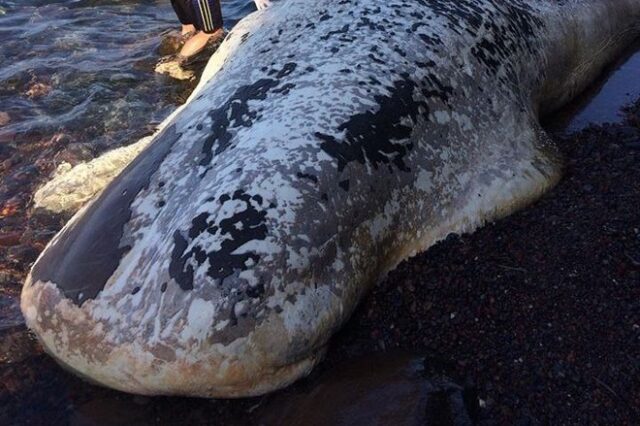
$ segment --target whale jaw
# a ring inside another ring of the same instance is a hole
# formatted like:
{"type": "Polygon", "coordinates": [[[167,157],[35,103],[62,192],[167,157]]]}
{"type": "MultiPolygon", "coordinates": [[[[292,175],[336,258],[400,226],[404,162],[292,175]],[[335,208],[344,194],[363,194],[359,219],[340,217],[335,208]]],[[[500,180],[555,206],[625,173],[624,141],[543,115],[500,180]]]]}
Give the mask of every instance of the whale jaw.
{"type": "Polygon", "coordinates": [[[183,349],[193,351],[192,355],[178,354],[174,348],[162,343],[150,344],[141,339],[121,343],[117,348],[108,342],[112,330],[106,329],[103,323],[90,316],[86,310],[64,297],[55,284],[38,282],[34,284],[29,276],[22,292],[21,307],[27,325],[36,335],[46,351],[65,369],[92,383],[129,393],[152,396],[164,395],[169,396],[185,395],[208,398],[236,398],[258,396],[280,389],[309,374],[322,359],[326,351],[325,346],[315,349],[286,363],[278,364],[264,351],[253,350],[250,340],[238,339],[223,350],[213,344],[213,350],[201,351],[202,342],[195,342],[192,347],[183,349]]]}

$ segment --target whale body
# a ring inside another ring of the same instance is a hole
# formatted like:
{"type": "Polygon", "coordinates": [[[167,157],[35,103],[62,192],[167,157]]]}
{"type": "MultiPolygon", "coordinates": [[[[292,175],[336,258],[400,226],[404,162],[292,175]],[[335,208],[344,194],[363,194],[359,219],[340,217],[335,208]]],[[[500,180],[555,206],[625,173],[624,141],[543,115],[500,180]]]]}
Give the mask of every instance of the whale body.
{"type": "Polygon", "coordinates": [[[561,163],[551,142],[540,127],[539,116],[557,109],[583,90],[639,33],[640,0],[329,0],[321,2],[283,0],[242,20],[227,37],[208,65],[201,83],[185,106],[167,120],[152,141],[96,198],[78,212],[41,254],[24,284],[21,305],[27,323],[53,357],[65,367],[97,383],[131,393],[223,397],[258,395],[287,385],[308,373],[321,359],[329,338],[348,318],[366,291],[400,262],[453,233],[470,232],[533,201],[559,180],[561,163]]]}

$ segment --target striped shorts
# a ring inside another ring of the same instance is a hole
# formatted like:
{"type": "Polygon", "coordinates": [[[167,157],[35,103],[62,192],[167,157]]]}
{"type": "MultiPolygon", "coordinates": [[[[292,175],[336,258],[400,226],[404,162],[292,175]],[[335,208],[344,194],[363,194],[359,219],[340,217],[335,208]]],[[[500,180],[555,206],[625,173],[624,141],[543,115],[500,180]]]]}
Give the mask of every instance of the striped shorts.
{"type": "Polygon", "coordinates": [[[207,33],[213,33],[222,27],[223,23],[220,4],[220,0],[171,0],[172,5],[180,21],[184,25],[193,24],[197,30],[207,33]]]}

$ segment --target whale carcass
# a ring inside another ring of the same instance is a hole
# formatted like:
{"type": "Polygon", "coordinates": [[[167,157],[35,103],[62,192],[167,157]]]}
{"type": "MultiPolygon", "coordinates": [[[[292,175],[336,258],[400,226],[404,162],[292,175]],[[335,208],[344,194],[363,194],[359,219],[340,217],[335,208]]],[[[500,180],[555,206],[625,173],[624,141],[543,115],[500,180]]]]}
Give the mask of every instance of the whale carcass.
{"type": "Polygon", "coordinates": [[[282,387],[308,373],[321,358],[329,338],[347,319],[368,289],[394,266],[453,232],[469,232],[534,200],[559,180],[560,161],[537,119],[575,97],[640,31],[640,0],[331,0],[325,1],[285,0],[240,21],[212,58],[195,93],[123,172],[65,226],[38,258],[23,288],[21,306],[27,322],[50,354],[70,370],[106,386],[133,393],[229,397],[256,395],[282,387]]]}

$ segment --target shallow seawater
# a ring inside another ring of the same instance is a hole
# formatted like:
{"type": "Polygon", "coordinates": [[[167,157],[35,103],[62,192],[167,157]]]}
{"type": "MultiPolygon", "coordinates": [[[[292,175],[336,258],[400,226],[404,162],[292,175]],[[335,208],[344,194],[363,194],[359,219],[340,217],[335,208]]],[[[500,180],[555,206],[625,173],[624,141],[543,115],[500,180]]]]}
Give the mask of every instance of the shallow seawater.
{"type": "Polygon", "coordinates": [[[553,131],[561,131],[567,133],[574,133],[582,130],[592,125],[601,125],[607,123],[621,123],[624,119],[623,107],[633,102],[640,97],[640,39],[630,47],[621,58],[605,70],[603,75],[576,99],[557,113],[547,119],[546,127],[553,131]]]}
{"type": "MultiPolygon", "coordinates": [[[[10,115],[10,122],[0,129],[0,138],[4,141],[16,134],[24,141],[36,135],[48,136],[60,131],[70,134],[76,142],[108,147],[119,145],[138,138],[169,114],[176,104],[184,100],[183,85],[154,73],[153,68],[158,59],[158,49],[162,35],[177,27],[177,20],[170,6],[169,0],[137,1],[108,1],[84,0],[48,1],[27,0],[23,1],[0,1],[0,36],[2,43],[0,50],[0,110],[10,115]]],[[[223,1],[225,24],[229,27],[255,8],[250,0],[223,1]]]]}

